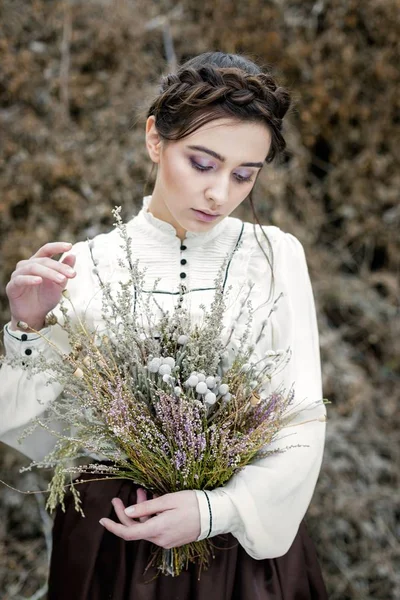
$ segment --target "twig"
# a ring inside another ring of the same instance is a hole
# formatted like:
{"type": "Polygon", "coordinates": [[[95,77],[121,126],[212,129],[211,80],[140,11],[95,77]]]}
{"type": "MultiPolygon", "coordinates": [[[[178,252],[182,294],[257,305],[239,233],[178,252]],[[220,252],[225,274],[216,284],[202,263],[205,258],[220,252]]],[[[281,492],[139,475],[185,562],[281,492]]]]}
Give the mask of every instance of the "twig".
{"type": "Polygon", "coordinates": [[[48,560],[49,564],[52,550],[52,535],[53,521],[46,510],[45,505],[44,499],[42,494],[35,494],[35,499],[37,503],[39,512],[42,522],[42,529],[45,540],[48,560]]]}
{"type": "Polygon", "coordinates": [[[61,119],[68,124],[70,117],[69,92],[69,87],[68,83],[69,79],[70,59],[70,45],[72,34],[72,21],[70,0],[64,0],[64,11],[63,34],[61,49],[60,76],[61,119]]]}
{"type": "Polygon", "coordinates": [[[151,20],[146,24],[145,28],[147,31],[151,31],[155,29],[162,29],[165,55],[168,66],[168,70],[171,72],[176,72],[177,66],[177,61],[172,34],[171,32],[170,23],[173,18],[181,15],[181,7],[179,5],[167,15],[161,15],[151,20]]]}

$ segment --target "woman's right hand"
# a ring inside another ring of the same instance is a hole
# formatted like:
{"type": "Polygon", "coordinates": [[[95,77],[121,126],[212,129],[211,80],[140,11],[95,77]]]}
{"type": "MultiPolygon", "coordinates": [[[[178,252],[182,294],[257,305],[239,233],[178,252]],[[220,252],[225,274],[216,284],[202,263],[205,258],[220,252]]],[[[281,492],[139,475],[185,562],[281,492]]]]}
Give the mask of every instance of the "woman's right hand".
{"type": "Polygon", "coordinates": [[[11,329],[19,329],[17,324],[20,320],[26,323],[32,328],[38,330],[44,327],[45,317],[59,303],[62,292],[66,286],[68,279],[75,277],[76,273],[73,268],[75,264],[76,256],[68,255],[61,262],[53,259],[52,256],[69,251],[73,244],[60,242],[52,242],[44,245],[28,260],[19,261],[6,287],[6,291],[9,301],[11,316],[11,329]]]}

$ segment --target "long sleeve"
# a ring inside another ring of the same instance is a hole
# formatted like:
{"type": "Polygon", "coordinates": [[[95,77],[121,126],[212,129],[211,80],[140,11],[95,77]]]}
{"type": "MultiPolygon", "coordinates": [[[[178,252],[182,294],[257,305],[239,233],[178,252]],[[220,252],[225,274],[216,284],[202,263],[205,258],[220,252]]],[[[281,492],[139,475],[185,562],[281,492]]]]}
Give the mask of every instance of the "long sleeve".
{"type": "MultiPolygon", "coordinates": [[[[288,448],[282,453],[274,454],[254,462],[235,475],[226,485],[208,493],[213,517],[212,535],[231,532],[250,555],[256,559],[274,558],[285,554],[290,547],[311,500],[322,462],[325,434],[325,423],[317,420],[306,424],[299,424],[303,421],[317,419],[326,413],[325,406],[315,401],[322,400],[322,391],[319,341],[315,305],[303,247],[293,235],[282,232],[276,266],[277,292],[282,290],[284,303],[276,313],[276,319],[279,326],[279,346],[290,344],[293,355],[277,381],[273,376],[271,384],[272,389],[282,380],[288,389],[293,382],[295,389],[295,404],[308,407],[292,421],[298,424],[285,430],[272,447],[288,448]]],[[[202,529],[198,540],[206,537],[209,527],[209,515],[205,495],[198,490],[197,495],[200,508],[202,529]]]]}
{"type": "MultiPolygon", "coordinates": [[[[62,391],[61,385],[55,382],[49,383],[47,373],[39,373],[29,378],[27,370],[3,363],[0,370],[0,440],[15,448],[29,457],[36,459],[43,458],[49,451],[55,443],[55,438],[43,430],[37,430],[32,436],[28,436],[21,444],[18,439],[30,421],[45,412],[47,404],[55,399],[62,391]]],[[[70,252],[76,255],[76,277],[68,282],[68,289],[76,307],[79,313],[83,311],[90,297],[92,286],[91,262],[87,242],[79,242],[73,246],[70,252]]],[[[56,357],[56,352],[49,343],[37,334],[11,330],[8,323],[4,329],[4,344],[7,356],[24,356],[27,362],[33,358],[38,352],[42,352],[46,358],[50,359],[56,357]]],[[[64,331],[57,325],[43,329],[40,333],[64,352],[69,351],[68,339],[64,331]]],[[[55,307],[54,314],[60,318],[59,307],[55,307]]]]}

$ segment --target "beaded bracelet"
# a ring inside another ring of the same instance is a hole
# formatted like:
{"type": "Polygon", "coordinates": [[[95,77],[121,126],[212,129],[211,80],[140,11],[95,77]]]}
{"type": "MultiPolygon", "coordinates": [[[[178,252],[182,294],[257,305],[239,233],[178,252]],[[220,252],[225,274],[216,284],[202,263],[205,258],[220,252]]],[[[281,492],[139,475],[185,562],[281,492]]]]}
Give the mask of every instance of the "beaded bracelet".
{"type": "Polygon", "coordinates": [[[212,529],[212,513],[210,501],[207,493],[204,489],[203,491],[207,499],[208,506],[209,510],[209,514],[210,520],[209,530],[206,537],[209,537],[211,533],[212,529]]]}

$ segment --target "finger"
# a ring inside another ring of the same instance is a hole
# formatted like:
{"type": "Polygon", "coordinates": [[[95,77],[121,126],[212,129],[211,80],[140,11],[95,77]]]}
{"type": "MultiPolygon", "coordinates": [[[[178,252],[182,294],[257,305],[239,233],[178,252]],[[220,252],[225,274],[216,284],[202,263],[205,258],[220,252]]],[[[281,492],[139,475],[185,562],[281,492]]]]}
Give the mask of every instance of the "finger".
{"type": "Polygon", "coordinates": [[[5,289],[7,295],[10,300],[17,300],[29,287],[33,287],[41,284],[43,280],[39,277],[33,276],[17,276],[12,280],[8,283],[5,289]]]}
{"type": "Polygon", "coordinates": [[[116,514],[118,518],[122,524],[128,526],[128,527],[135,523],[132,519],[127,516],[124,511],[125,507],[125,506],[121,499],[119,498],[113,498],[111,502],[114,508],[116,514]]]}
{"type": "Polygon", "coordinates": [[[160,512],[164,512],[165,510],[169,510],[173,508],[169,498],[170,494],[166,494],[166,495],[137,504],[129,507],[125,509],[125,513],[129,516],[136,518],[153,515],[160,512]]]}
{"type": "MultiPolygon", "coordinates": [[[[160,497],[160,495],[154,492],[153,494],[152,492],[152,498],[154,499],[160,497]]],[[[156,516],[160,514],[160,512],[158,512],[153,516],[156,516]]]]}
{"type": "Polygon", "coordinates": [[[21,287],[36,285],[42,283],[42,278],[38,276],[22,275],[17,275],[7,284],[6,289],[7,295],[14,297],[21,294],[21,287]]]}
{"type": "Polygon", "coordinates": [[[131,523],[130,526],[119,524],[108,518],[103,518],[98,522],[109,531],[121,538],[127,541],[143,539],[147,540],[150,538],[156,533],[156,529],[153,524],[155,520],[150,519],[144,523],[131,523]]]}
{"type": "Polygon", "coordinates": [[[68,242],[49,242],[40,248],[31,258],[38,257],[50,257],[57,254],[61,254],[68,251],[72,248],[72,244],[68,242]]]}
{"type": "MultiPolygon", "coordinates": [[[[142,503],[146,501],[147,501],[147,495],[146,491],[142,488],[137,488],[137,495],[136,504],[142,503]]],[[[139,520],[141,522],[145,522],[147,521],[149,517],[145,516],[147,517],[140,517],[139,520]]],[[[126,517],[130,520],[125,513],[124,513],[126,517]]],[[[133,507],[129,507],[127,508],[131,508],[133,507]]],[[[131,505],[134,506],[136,505],[131,505]]]]}
{"type": "MultiPolygon", "coordinates": [[[[76,274],[73,268],[69,264],[64,262],[60,262],[51,258],[45,257],[40,258],[33,258],[28,261],[25,260],[18,263],[14,272],[14,274],[26,273],[32,266],[38,264],[42,266],[58,272],[62,274],[67,277],[72,277],[76,274]]],[[[75,262],[75,255],[69,255],[64,258],[69,258],[69,262],[75,262]]]]}
{"type": "MultiPolygon", "coordinates": [[[[27,262],[26,265],[18,269],[14,274],[13,280],[18,276],[22,275],[37,276],[47,280],[55,283],[61,286],[65,285],[67,281],[67,277],[61,272],[56,268],[46,266],[37,262],[27,262]]],[[[55,265],[59,263],[53,261],[55,265]]]]}
{"type": "MultiPolygon", "coordinates": [[[[147,501],[147,491],[142,488],[138,488],[137,491],[137,504],[147,501]]],[[[147,521],[149,517],[140,517],[139,520],[141,522],[145,522],[147,521]]]]}
{"type": "Polygon", "coordinates": [[[60,264],[64,264],[72,268],[75,266],[76,260],[76,256],[73,254],[67,254],[60,262],[60,264]]]}

